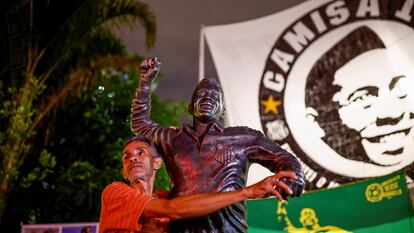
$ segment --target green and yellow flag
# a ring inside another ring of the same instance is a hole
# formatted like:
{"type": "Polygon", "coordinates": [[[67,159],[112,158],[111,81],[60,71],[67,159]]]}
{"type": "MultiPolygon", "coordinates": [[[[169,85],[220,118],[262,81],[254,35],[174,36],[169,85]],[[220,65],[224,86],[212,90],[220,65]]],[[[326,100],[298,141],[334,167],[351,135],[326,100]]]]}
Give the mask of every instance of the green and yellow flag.
{"type": "Polygon", "coordinates": [[[413,208],[408,193],[404,173],[400,172],[386,176],[345,185],[337,188],[321,191],[306,193],[299,198],[291,199],[287,202],[283,203],[274,198],[247,201],[249,233],[262,233],[279,232],[300,233],[339,232],[370,233],[407,233],[414,232],[414,227],[413,208]]]}

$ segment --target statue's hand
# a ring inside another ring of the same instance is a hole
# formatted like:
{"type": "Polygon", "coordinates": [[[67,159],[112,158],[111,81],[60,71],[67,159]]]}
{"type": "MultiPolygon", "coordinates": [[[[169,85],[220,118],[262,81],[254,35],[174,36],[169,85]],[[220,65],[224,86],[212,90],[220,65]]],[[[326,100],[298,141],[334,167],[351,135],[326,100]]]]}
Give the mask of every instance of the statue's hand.
{"type": "Polygon", "coordinates": [[[282,178],[287,178],[293,180],[297,178],[297,177],[293,171],[281,171],[276,174],[268,177],[267,177],[259,182],[249,186],[244,189],[245,192],[248,196],[248,198],[253,199],[264,197],[271,195],[275,196],[281,201],[287,200],[282,197],[282,193],[285,192],[291,195],[293,193],[289,186],[286,183],[282,182],[282,178]]]}
{"type": "Polygon", "coordinates": [[[141,80],[149,81],[153,81],[157,75],[159,71],[161,64],[160,60],[159,62],[156,56],[155,58],[149,58],[144,60],[140,65],[140,72],[141,80]]]}

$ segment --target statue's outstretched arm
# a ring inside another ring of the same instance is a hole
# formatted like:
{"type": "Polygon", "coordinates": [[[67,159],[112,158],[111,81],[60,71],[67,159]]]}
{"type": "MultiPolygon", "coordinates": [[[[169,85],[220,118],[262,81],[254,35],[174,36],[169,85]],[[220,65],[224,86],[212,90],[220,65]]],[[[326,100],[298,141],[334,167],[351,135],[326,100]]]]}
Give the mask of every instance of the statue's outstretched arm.
{"type": "Polygon", "coordinates": [[[292,171],[296,174],[297,178],[296,180],[286,179],[280,179],[284,182],[290,186],[293,192],[293,195],[287,195],[285,192],[284,195],[296,197],[301,195],[303,191],[305,183],[305,179],[303,170],[300,163],[297,158],[282,148],[276,143],[265,137],[261,133],[257,133],[256,144],[249,148],[249,158],[250,162],[254,162],[258,163],[272,171],[276,173],[282,171],[292,171]]]}

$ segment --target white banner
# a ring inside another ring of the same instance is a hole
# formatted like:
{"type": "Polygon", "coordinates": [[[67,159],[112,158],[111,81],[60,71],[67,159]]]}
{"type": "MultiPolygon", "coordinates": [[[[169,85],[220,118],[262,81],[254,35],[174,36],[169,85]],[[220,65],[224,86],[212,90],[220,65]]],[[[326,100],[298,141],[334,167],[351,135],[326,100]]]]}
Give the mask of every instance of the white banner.
{"type": "MultiPolygon", "coordinates": [[[[333,187],[363,178],[382,176],[406,167],[409,182],[414,175],[413,163],[414,159],[414,15],[413,10],[414,0],[391,1],[387,0],[310,0],[282,12],[250,21],[227,25],[204,27],[204,31],[224,93],[228,126],[244,125],[261,131],[268,137],[296,155],[302,163],[308,180],[307,189],[333,187]]],[[[270,173],[257,165],[250,168],[248,185],[257,181],[270,173]]]]}

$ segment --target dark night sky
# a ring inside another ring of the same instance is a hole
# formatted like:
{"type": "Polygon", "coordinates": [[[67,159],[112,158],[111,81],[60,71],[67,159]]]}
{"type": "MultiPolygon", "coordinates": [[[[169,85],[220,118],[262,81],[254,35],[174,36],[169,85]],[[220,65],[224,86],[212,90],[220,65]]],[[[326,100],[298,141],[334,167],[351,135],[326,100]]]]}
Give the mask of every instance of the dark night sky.
{"type": "MultiPolygon", "coordinates": [[[[198,74],[199,41],[200,25],[216,25],[233,23],[253,19],[275,13],[301,3],[305,0],[257,0],[253,1],[241,0],[211,0],[207,1],[197,0],[143,0],[141,1],[147,3],[154,12],[157,18],[157,39],[155,47],[149,51],[145,48],[144,44],[143,29],[138,27],[134,30],[126,29],[120,32],[121,37],[124,38],[128,51],[133,52],[145,57],[152,56],[157,56],[162,63],[161,71],[164,77],[159,86],[156,92],[162,99],[185,100],[190,100],[192,91],[197,82],[198,74]]],[[[214,66],[206,46],[206,63],[205,76],[216,76],[214,66]]]]}

